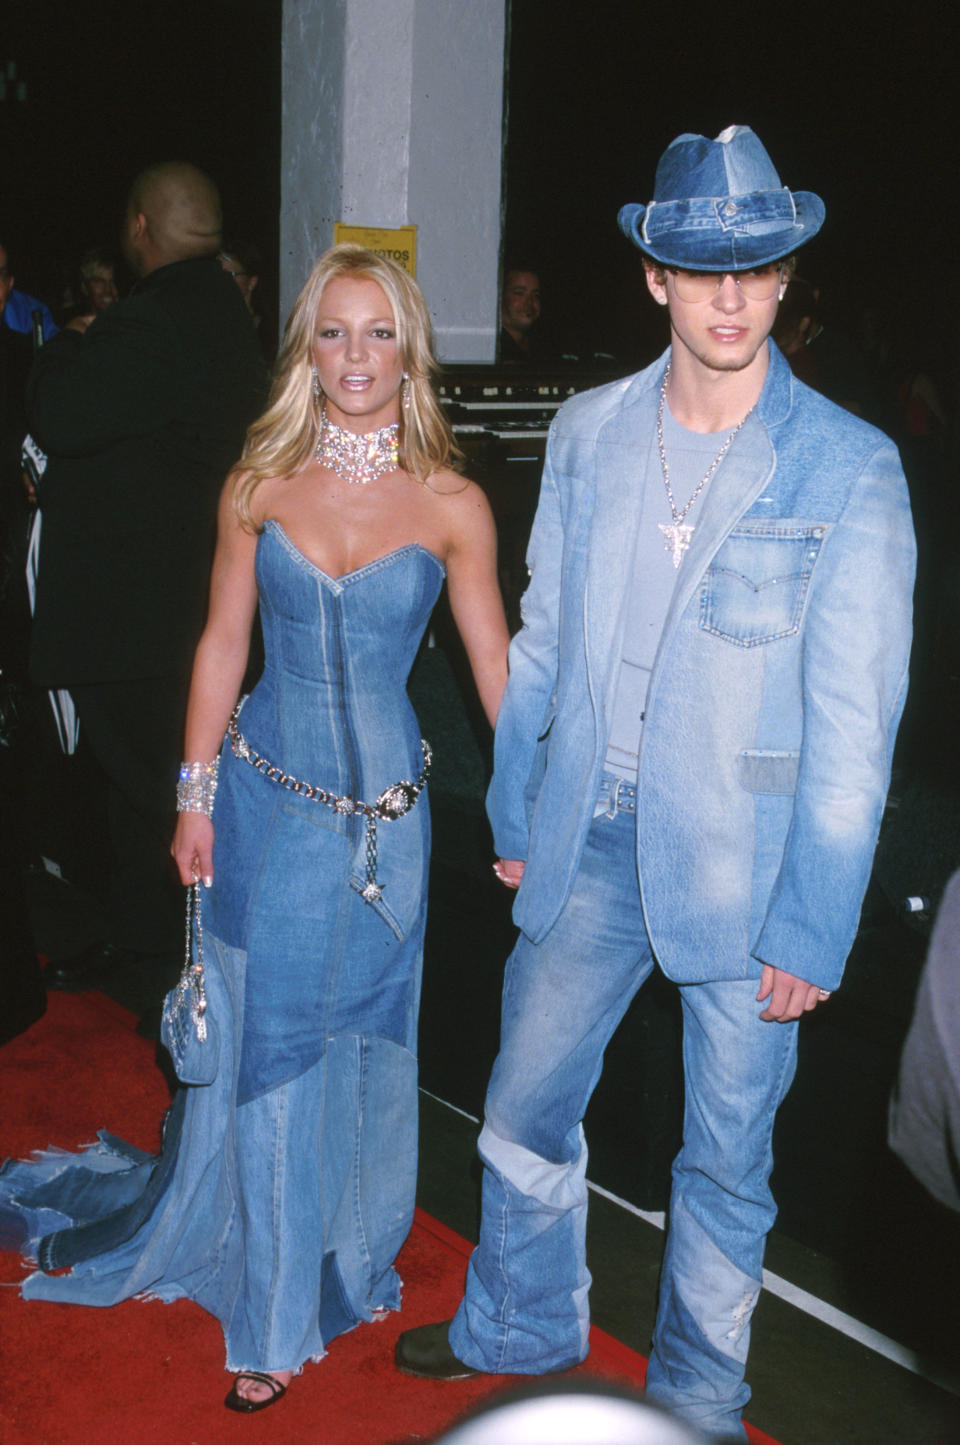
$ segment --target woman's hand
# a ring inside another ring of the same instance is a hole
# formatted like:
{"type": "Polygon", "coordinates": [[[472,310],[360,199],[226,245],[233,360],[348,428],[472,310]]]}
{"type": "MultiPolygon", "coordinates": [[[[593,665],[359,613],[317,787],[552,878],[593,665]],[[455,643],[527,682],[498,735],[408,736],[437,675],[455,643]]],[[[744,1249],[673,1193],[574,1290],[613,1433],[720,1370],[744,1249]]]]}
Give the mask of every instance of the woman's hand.
{"type": "Polygon", "coordinates": [[[213,881],[213,865],[212,858],[214,838],[213,822],[205,814],[196,812],[180,812],[170,851],[177,865],[181,883],[189,886],[198,880],[202,881],[205,887],[210,887],[213,881]]]}
{"type": "Polygon", "coordinates": [[[525,865],[523,860],[512,860],[498,859],[493,866],[494,871],[499,880],[507,887],[513,890],[518,888],[522,879],[525,865]]]}

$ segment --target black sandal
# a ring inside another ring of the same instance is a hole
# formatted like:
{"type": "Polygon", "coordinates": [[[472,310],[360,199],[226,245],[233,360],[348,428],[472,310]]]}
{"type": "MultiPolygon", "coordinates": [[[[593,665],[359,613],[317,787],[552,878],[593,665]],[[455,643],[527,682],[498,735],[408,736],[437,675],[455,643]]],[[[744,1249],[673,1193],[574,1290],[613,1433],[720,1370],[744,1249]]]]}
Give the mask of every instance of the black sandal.
{"type": "Polygon", "coordinates": [[[282,1384],[270,1374],[254,1370],[243,1370],[236,1375],[231,1389],[224,1401],[226,1408],[239,1413],[252,1413],[269,1407],[281,1399],[287,1390],[287,1386],[282,1384]],[[264,1400],[251,1400],[238,1394],[237,1385],[242,1380],[249,1380],[269,1386],[273,1393],[264,1400]]]}

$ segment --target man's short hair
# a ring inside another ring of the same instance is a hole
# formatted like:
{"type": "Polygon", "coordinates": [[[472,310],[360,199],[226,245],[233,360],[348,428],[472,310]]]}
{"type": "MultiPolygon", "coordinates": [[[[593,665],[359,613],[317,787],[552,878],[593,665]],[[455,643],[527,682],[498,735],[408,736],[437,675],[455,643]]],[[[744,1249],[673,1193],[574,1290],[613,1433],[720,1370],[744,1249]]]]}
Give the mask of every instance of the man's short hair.
{"type": "Polygon", "coordinates": [[[505,289],[511,275],[521,273],[535,275],[539,281],[542,275],[541,269],[538,265],[530,263],[525,259],[516,260],[512,259],[509,264],[505,264],[503,271],[503,285],[505,289]]]}

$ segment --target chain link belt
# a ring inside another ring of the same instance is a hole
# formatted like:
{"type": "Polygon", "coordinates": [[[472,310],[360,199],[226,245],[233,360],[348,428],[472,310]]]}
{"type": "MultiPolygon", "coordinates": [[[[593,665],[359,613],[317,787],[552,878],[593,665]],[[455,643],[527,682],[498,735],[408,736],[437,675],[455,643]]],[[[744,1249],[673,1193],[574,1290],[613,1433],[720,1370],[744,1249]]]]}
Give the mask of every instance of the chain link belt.
{"type": "Polygon", "coordinates": [[[384,885],[377,882],[377,821],[391,821],[402,817],[412,809],[427,781],[432,761],[432,750],[425,739],[421,739],[424,763],[422,771],[415,782],[403,779],[386,787],[373,804],[354,799],[349,795],[337,795],[321,787],[298,780],[256,752],[241,733],[237,723],[242,701],[231,714],[227,729],[234,755],[250,764],[265,777],[302,797],[321,803],[342,815],[361,816],[365,819],[366,881],[360,895],[370,904],[380,900],[384,885]]]}

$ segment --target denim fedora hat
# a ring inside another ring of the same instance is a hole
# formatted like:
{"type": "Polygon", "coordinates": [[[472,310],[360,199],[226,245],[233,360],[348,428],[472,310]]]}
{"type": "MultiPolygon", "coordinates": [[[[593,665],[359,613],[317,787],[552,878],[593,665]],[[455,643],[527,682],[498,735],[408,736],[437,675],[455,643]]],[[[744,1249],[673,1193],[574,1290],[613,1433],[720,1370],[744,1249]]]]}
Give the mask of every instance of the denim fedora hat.
{"type": "Polygon", "coordinates": [[[811,192],[793,192],[784,187],[761,141],[748,126],[729,126],[714,141],[693,133],[676,137],[661,157],[656,172],[654,198],[649,205],[626,204],[617,215],[620,228],[644,253],[664,264],[693,269],[728,270],[749,268],[782,258],[813,237],[823,224],[826,210],[821,199],[811,192]]]}

